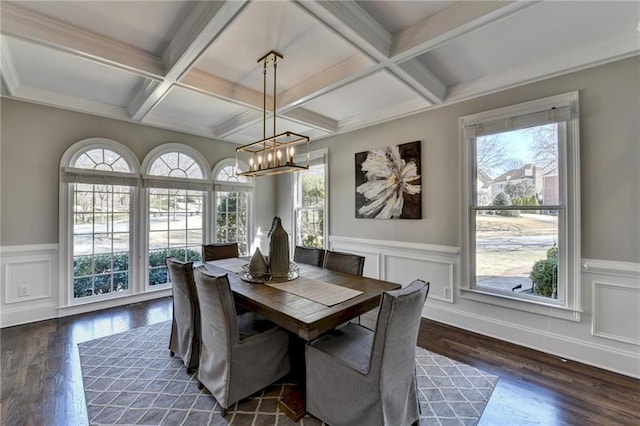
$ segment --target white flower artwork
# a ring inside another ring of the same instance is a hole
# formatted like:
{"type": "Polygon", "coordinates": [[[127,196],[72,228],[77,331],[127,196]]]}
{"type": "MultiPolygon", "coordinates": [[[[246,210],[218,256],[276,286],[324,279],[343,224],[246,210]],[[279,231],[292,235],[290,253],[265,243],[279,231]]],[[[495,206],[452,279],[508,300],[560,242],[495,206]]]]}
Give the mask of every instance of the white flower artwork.
{"type": "Polygon", "coordinates": [[[421,211],[420,141],[380,148],[356,154],[356,218],[391,219],[395,218],[408,219],[421,219],[421,211]]]}

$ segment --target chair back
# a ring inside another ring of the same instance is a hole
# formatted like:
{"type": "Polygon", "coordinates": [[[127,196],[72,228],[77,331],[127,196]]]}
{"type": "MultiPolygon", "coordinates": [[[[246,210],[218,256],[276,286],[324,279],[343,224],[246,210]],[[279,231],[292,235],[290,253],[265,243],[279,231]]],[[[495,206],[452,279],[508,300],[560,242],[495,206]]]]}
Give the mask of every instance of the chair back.
{"type": "Polygon", "coordinates": [[[170,349],[181,357],[188,368],[197,367],[200,350],[201,331],[200,312],[197,292],[194,279],[192,262],[183,262],[169,256],[166,261],[170,281],[172,285],[173,299],[173,319],[170,349]]]}
{"type": "Polygon", "coordinates": [[[216,276],[208,272],[203,265],[194,270],[196,286],[199,293],[199,300],[202,318],[202,347],[197,377],[199,382],[206,387],[225,410],[238,401],[249,396],[266,387],[287,374],[291,370],[288,356],[289,336],[285,331],[251,312],[237,316],[228,275],[216,276]],[[241,339],[239,329],[248,329],[253,329],[241,339]],[[262,330],[256,330],[256,323],[260,323],[262,330]]]}
{"type": "Polygon", "coordinates": [[[325,253],[325,249],[296,246],[294,252],[294,262],[307,264],[315,266],[322,267],[323,265],[325,253]]]}
{"type": "Polygon", "coordinates": [[[415,360],[415,351],[422,310],[429,290],[429,284],[421,280],[415,280],[405,288],[383,293],[373,339],[370,366],[370,373],[379,378],[383,392],[392,392],[395,387],[411,382],[414,376],[415,360]]]}
{"type": "Polygon", "coordinates": [[[324,268],[339,272],[348,273],[348,274],[362,276],[363,272],[365,257],[354,254],[338,252],[327,250],[325,254],[323,266],[324,268]]]}
{"type": "Polygon", "coordinates": [[[203,245],[203,253],[204,261],[210,261],[229,258],[238,257],[239,255],[238,242],[233,242],[231,243],[216,243],[203,245]]]}
{"type": "Polygon", "coordinates": [[[216,352],[222,355],[228,353],[232,345],[236,344],[239,340],[238,326],[233,295],[227,275],[216,276],[212,274],[203,266],[199,266],[194,270],[195,281],[199,299],[202,323],[208,326],[203,328],[202,333],[203,347],[216,348],[216,352]]]}

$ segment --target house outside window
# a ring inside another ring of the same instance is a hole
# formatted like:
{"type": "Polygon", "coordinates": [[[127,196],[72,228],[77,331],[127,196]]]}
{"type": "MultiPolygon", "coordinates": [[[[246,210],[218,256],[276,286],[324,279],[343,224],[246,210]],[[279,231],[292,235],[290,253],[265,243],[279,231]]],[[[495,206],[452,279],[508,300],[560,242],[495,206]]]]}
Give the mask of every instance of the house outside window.
{"type": "Polygon", "coordinates": [[[214,241],[218,243],[237,242],[240,255],[249,255],[249,248],[252,226],[252,220],[251,216],[254,184],[252,179],[245,176],[236,176],[237,171],[248,171],[248,166],[240,162],[236,163],[235,159],[227,159],[220,162],[213,171],[214,181],[214,216],[214,241]]]}
{"type": "Polygon", "coordinates": [[[210,187],[208,168],[205,161],[197,151],[180,144],[168,144],[159,147],[148,155],[142,165],[146,173],[143,177],[143,182],[147,192],[146,203],[146,220],[147,230],[146,253],[147,283],[149,288],[160,288],[169,283],[165,257],[174,257],[181,261],[198,261],[202,259],[202,245],[205,238],[205,222],[207,199],[207,191],[210,187]]]}
{"type": "Polygon", "coordinates": [[[87,301],[130,292],[135,270],[132,231],[138,182],[138,166],[134,155],[125,147],[115,141],[99,138],[93,138],[79,142],[66,151],[61,161],[61,265],[63,281],[70,283],[69,291],[63,291],[63,304],[87,301]]]}
{"type": "Polygon", "coordinates": [[[326,208],[327,178],[326,150],[310,152],[310,169],[296,173],[294,185],[294,217],[296,246],[324,248],[326,242],[327,222],[326,208]]]}
{"type": "Polygon", "coordinates": [[[554,306],[567,309],[557,316],[576,320],[579,306],[579,176],[578,93],[571,93],[461,118],[464,189],[464,238],[462,254],[462,291],[463,297],[509,306],[517,306],[535,312],[540,309],[525,305],[554,306]]]}

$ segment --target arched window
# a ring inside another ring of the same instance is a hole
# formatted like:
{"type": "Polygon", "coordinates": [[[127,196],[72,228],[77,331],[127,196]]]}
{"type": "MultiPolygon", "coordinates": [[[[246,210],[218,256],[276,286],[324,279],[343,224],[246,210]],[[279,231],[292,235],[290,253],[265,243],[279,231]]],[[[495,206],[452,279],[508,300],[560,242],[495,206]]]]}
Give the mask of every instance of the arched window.
{"type": "Polygon", "coordinates": [[[240,162],[236,164],[235,159],[225,159],[218,163],[213,172],[214,179],[215,201],[214,232],[216,242],[238,242],[240,255],[248,255],[252,224],[251,214],[252,210],[253,179],[243,176],[236,176],[237,171],[247,171],[249,166],[240,162]]]}
{"type": "Polygon", "coordinates": [[[165,144],[150,152],[145,159],[142,167],[145,172],[143,179],[147,194],[146,198],[147,240],[147,272],[148,286],[156,288],[168,283],[168,279],[165,260],[168,255],[183,261],[201,261],[201,250],[204,240],[207,199],[207,191],[211,188],[209,167],[201,154],[187,146],[179,144],[165,144]]]}
{"type": "Polygon", "coordinates": [[[115,141],[99,138],[92,138],[77,143],[66,151],[61,161],[60,220],[61,268],[64,281],[71,284],[63,290],[64,304],[95,297],[107,297],[111,294],[130,291],[133,274],[133,238],[131,232],[134,217],[136,188],[138,184],[139,168],[136,158],[127,148],[115,141]]]}

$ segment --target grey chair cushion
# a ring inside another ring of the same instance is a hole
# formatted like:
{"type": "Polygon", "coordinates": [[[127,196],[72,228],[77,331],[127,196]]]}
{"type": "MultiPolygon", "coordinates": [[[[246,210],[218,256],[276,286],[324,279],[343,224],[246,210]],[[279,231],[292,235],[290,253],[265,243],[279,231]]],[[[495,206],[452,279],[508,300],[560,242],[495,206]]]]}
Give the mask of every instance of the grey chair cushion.
{"type": "Polygon", "coordinates": [[[177,258],[168,257],[166,261],[173,294],[173,309],[172,328],[169,345],[169,349],[183,360],[184,365],[189,369],[197,367],[199,359],[201,337],[200,324],[200,313],[193,273],[193,262],[181,262],[177,258]]]}
{"type": "Polygon", "coordinates": [[[310,343],[306,349],[307,411],[332,426],[346,425],[410,425],[419,419],[419,412],[415,373],[415,348],[422,309],[428,292],[429,284],[416,280],[406,288],[384,293],[382,297],[376,328],[373,332],[355,324],[349,324],[310,343]]]}
{"type": "Polygon", "coordinates": [[[197,268],[194,273],[200,306],[202,322],[202,346],[198,371],[198,379],[212,394],[221,406],[226,409],[236,402],[264,388],[287,374],[290,368],[288,353],[289,336],[284,330],[260,319],[256,316],[244,314],[239,319],[236,313],[231,290],[227,275],[217,276],[211,274],[202,266],[197,268]],[[265,327],[264,331],[257,329],[261,324],[265,327]],[[241,337],[240,324],[244,330],[241,337]]]}
{"type": "Polygon", "coordinates": [[[321,267],[323,266],[325,251],[325,249],[296,246],[294,252],[294,262],[298,263],[302,263],[316,266],[321,267]]]}
{"type": "Polygon", "coordinates": [[[354,254],[338,252],[327,250],[324,259],[323,267],[334,271],[346,273],[354,275],[362,276],[363,272],[365,257],[354,254]]]}

